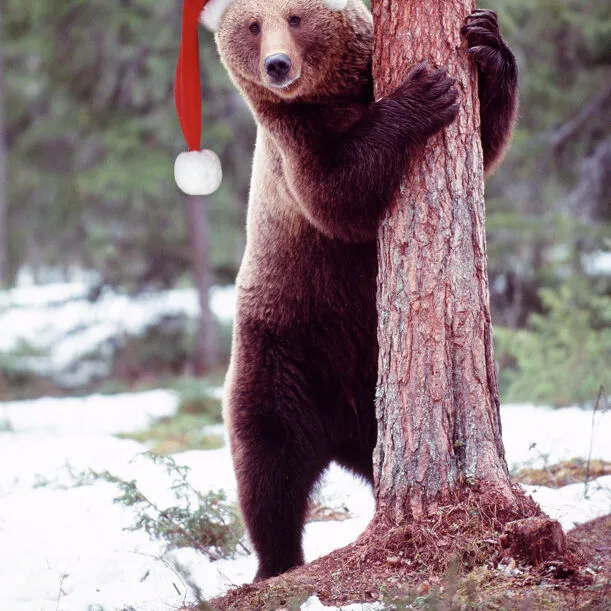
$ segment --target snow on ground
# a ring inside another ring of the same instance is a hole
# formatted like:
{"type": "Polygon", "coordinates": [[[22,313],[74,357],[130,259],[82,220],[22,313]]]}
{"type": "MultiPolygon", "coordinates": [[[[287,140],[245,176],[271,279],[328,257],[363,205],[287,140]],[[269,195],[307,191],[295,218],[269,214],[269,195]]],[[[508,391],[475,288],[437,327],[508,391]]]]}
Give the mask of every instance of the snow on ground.
{"type": "MultiPolygon", "coordinates": [[[[139,430],[155,418],[174,412],[177,404],[177,395],[166,390],[146,393],[88,397],[80,399],[44,399],[0,404],[0,420],[10,423],[12,431],[0,432],[0,576],[0,608],[4,611],[108,611],[131,608],[141,611],[172,610],[195,598],[184,574],[208,597],[224,593],[230,586],[250,581],[256,569],[255,557],[242,554],[235,559],[212,562],[190,548],[164,554],[162,546],[142,533],[122,530],[133,522],[133,511],[111,503],[118,490],[106,481],[74,488],[74,475],[86,469],[106,470],[125,479],[136,479],[143,492],[160,505],[172,503],[166,470],[141,456],[144,446],[134,441],[116,438],[114,433],[139,430]]],[[[505,445],[511,470],[527,465],[540,466],[573,457],[588,457],[593,412],[574,408],[556,410],[528,405],[512,405],[501,408],[505,445]]],[[[344,521],[309,523],[303,540],[308,561],[353,541],[363,530],[373,514],[374,504],[370,489],[337,467],[332,465],[318,493],[321,503],[340,510],[347,507],[351,518],[344,521]]],[[[581,483],[556,490],[540,487],[527,489],[549,514],[561,521],[565,529],[611,511],[611,476],[590,483],[586,499],[581,483]]],[[[191,467],[190,481],[203,492],[224,488],[230,500],[236,498],[236,486],[227,446],[219,450],[186,452],[175,456],[178,463],[191,467]]],[[[596,415],[591,456],[610,460],[611,414],[596,415]]],[[[305,611],[325,609],[314,596],[301,608],[305,611]]],[[[350,611],[374,611],[375,606],[354,605],[344,608],[350,611]]]]}
{"type": "Polygon", "coordinates": [[[593,457],[611,461],[611,415],[599,411],[593,416],[592,410],[575,407],[557,409],[526,404],[512,404],[501,407],[501,417],[504,443],[510,470],[514,471],[524,467],[540,468],[573,457],[587,458],[591,444],[593,457]]]}
{"type": "Polygon", "coordinates": [[[44,398],[31,401],[21,401],[0,403],[0,415],[9,420],[14,430],[21,433],[47,435],[51,437],[60,437],[68,435],[83,437],[89,435],[106,435],[123,432],[135,432],[143,429],[154,419],[172,415],[176,410],[178,398],[176,392],[163,390],[155,390],[138,394],[96,395],[73,398],[44,398]]]}
{"type": "Polygon", "coordinates": [[[347,605],[340,608],[334,607],[330,607],[323,605],[317,596],[313,596],[301,606],[301,611],[331,611],[335,610],[340,611],[380,611],[384,609],[384,605],[378,602],[374,603],[363,603],[347,605]]]}
{"type": "MultiPolygon", "coordinates": [[[[27,286],[20,286],[11,290],[0,292],[0,355],[13,353],[20,350],[32,354],[20,356],[20,365],[41,375],[48,376],[63,386],[78,386],[108,374],[116,344],[126,338],[140,335],[165,317],[178,316],[194,319],[199,315],[198,294],[194,288],[178,289],[132,296],[107,288],[96,301],[89,301],[89,295],[92,287],[85,282],[74,282],[27,286]]],[[[210,307],[220,322],[229,323],[233,320],[235,309],[235,286],[211,288],[210,307]]]]}
{"type": "Polygon", "coordinates": [[[611,513],[611,476],[605,476],[590,482],[586,490],[583,484],[573,484],[556,489],[539,486],[524,486],[525,489],[546,512],[552,518],[558,520],[566,531],[580,524],[611,513]]]}
{"type": "Polygon", "coordinates": [[[585,273],[593,276],[600,275],[611,276],[611,252],[605,251],[598,251],[585,255],[581,255],[585,273]]]}

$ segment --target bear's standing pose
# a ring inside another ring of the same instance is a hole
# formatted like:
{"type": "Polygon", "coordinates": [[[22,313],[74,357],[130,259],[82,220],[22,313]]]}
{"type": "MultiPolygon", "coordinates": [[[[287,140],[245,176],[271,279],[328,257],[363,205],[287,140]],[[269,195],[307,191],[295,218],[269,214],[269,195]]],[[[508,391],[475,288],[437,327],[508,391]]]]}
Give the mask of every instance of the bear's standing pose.
{"type": "MultiPolygon", "coordinates": [[[[216,37],[220,57],[250,107],[258,127],[247,221],[247,246],[237,280],[238,302],[225,408],[238,484],[241,510],[259,560],[258,580],[277,575],[304,562],[301,539],[311,489],[332,460],[372,482],[372,455],[377,435],[374,400],[377,371],[376,306],[376,233],[380,216],[390,203],[404,173],[411,152],[453,121],[458,111],[453,81],[444,70],[418,65],[392,95],[374,103],[371,71],[372,17],[360,0],[350,0],[342,12],[332,12],[319,0],[234,0],[222,15],[216,37]]],[[[485,166],[488,170],[498,160],[510,136],[517,107],[517,70],[514,57],[500,36],[495,14],[478,10],[468,18],[463,33],[479,70],[482,132],[485,166]]]]}

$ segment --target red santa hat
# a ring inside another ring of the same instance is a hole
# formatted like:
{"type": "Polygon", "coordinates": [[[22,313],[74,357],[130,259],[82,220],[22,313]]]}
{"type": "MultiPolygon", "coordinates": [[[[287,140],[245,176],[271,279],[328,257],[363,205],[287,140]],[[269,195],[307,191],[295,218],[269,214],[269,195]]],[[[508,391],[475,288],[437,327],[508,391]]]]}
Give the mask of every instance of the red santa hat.
{"type": "MultiPolygon", "coordinates": [[[[222,180],[222,170],[219,158],[213,151],[201,149],[202,114],[202,96],[200,76],[199,55],[198,26],[199,22],[212,31],[216,31],[222,16],[233,0],[183,0],[182,35],[176,72],[175,91],[175,101],[180,124],[189,150],[179,154],[175,163],[174,172],[176,183],[183,192],[190,195],[208,195],[217,190],[222,180]]],[[[340,11],[344,9],[348,0],[323,0],[329,10],[340,11]]]]}
{"type": "Polygon", "coordinates": [[[222,170],[219,158],[213,151],[201,149],[202,114],[202,95],[200,75],[198,30],[199,17],[207,0],[183,0],[182,35],[176,72],[175,89],[175,102],[179,120],[189,151],[180,153],[175,162],[174,172],[176,183],[182,191],[189,195],[208,195],[217,190],[222,180],[222,170]]]}

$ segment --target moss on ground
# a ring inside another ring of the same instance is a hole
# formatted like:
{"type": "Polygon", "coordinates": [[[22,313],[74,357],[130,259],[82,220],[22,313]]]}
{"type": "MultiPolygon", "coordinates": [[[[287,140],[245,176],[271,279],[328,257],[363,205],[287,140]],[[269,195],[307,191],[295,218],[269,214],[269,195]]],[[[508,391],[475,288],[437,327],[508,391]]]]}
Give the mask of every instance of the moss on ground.
{"type": "Polygon", "coordinates": [[[535,485],[556,488],[576,483],[581,483],[592,480],[599,477],[611,474],[611,463],[603,460],[593,460],[588,464],[587,460],[580,458],[574,458],[568,461],[565,461],[539,469],[522,469],[513,476],[514,481],[529,485],[535,485]]]}
{"type": "Polygon", "coordinates": [[[146,444],[152,453],[165,456],[187,450],[205,450],[218,449],[224,445],[224,439],[222,434],[210,431],[210,426],[222,423],[221,399],[213,395],[213,389],[219,385],[218,375],[213,378],[198,379],[194,378],[178,378],[166,387],[174,389],[179,395],[179,404],[175,415],[158,419],[146,429],[135,433],[123,433],[118,437],[130,439],[146,444]]]}
{"type": "Polygon", "coordinates": [[[217,449],[224,446],[224,439],[222,435],[210,432],[207,428],[210,423],[207,418],[200,415],[186,414],[178,414],[171,417],[166,417],[158,420],[145,430],[139,432],[119,434],[121,438],[132,439],[145,444],[152,453],[159,455],[166,456],[180,452],[192,450],[208,450],[217,449]]]}

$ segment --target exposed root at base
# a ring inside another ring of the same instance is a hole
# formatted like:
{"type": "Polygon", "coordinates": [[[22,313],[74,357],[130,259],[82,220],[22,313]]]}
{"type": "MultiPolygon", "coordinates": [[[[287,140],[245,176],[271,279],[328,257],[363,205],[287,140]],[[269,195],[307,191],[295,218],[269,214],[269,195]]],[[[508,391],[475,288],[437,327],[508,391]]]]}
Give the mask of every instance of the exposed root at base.
{"type": "Polygon", "coordinates": [[[473,490],[460,500],[421,521],[397,526],[376,519],[356,542],[310,564],[268,581],[236,588],[223,597],[210,602],[210,608],[216,610],[293,610],[314,593],[326,604],[345,605],[355,602],[383,601],[392,609],[423,608],[457,610],[477,608],[489,609],[587,609],[591,611],[604,609],[609,591],[609,578],[600,562],[571,539],[563,552],[551,554],[535,568],[512,556],[500,544],[504,526],[512,520],[541,516],[540,510],[530,497],[517,490],[516,505],[509,508],[498,505],[496,496],[473,490]],[[445,601],[441,608],[436,604],[441,600],[445,601]]]}

